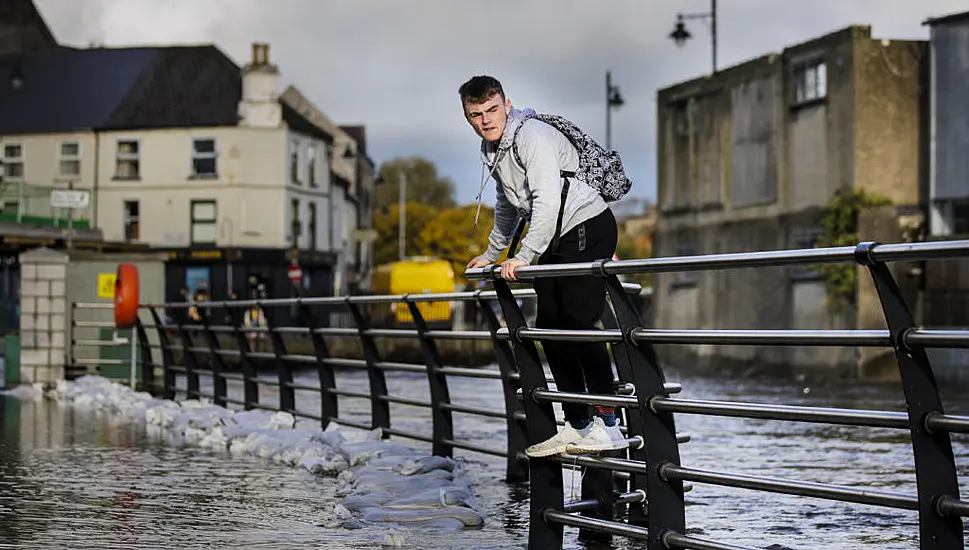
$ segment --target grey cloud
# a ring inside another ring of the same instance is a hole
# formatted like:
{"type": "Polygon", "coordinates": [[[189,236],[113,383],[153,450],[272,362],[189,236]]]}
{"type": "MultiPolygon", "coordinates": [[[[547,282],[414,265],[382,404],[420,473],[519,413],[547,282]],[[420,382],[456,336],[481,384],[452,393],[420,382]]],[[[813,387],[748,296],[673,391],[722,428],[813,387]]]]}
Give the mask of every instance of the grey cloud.
{"type": "MultiPolygon", "coordinates": [[[[93,40],[110,45],[178,42],[215,42],[239,63],[247,61],[251,41],[269,41],[284,84],[292,83],[338,122],[367,124],[371,152],[377,162],[396,155],[425,154],[456,182],[460,201],[472,199],[480,177],[476,139],[462,117],[455,89],[472,74],[491,73],[501,79],[514,103],[569,116],[597,137],[604,138],[604,72],[610,68],[627,101],[613,118],[613,145],[622,152],[638,196],[655,197],[655,89],[710,72],[709,30],[699,21],[687,22],[695,38],[679,49],[667,38],[678,11],[699,12],[710,8],[707,0],[660,1],[656,0],[504,0],[488,2],[441,0],[382,1],[369,0],[35,0],[60,40],[84,45],[93,40]]],[[[854,24],[871,24],[876,36],[892,38],[927,38],[923,19],[964,9],[964,0],[817,0],[808,3],[771,0],[719,0],[719,66],[723,67],[854,24]]]]}

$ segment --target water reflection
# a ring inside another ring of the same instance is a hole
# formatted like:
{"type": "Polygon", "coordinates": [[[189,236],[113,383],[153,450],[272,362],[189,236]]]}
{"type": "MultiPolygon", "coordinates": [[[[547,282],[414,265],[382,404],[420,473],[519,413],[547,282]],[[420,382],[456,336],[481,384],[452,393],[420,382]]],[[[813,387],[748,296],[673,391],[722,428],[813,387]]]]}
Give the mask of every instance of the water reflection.
{"type": "MultiPolygon", "coordinates": [[[[323,519],[334,502],[334,480],[252,457],[183,447],[144,427],[43,401],[27,402],[0,396],[0,547],[143,548],[250,547],[370,548],[381,545],[390,529],[343,530],[323,527],[323,519]]],[[[694,439],[681,448],[682,463],[690,467],[914,493],[914,466],[909,439],[905,431],[771,421],[678,416],[678,430],[691,433],[694,439]]],[[[917,515],[913,512],[699,485],[687,495],[690,532],[699,536],[757,547],[897,550],[917,547],[917,515]]],[[[527,538],[528,486],[503,483],[504,460],[461,451],[456,452],[473,480],[486,521],[484,528],[453,533],[397,529],[412,548],[522,548],[527,538]]],[[[904,410],[897,385],[833,384],[805,389],[797,383],[673,374],[669,378],[683,383],[683,397],[855,408],[904,410]]],[[[455,415],[456,437],[484,446],[504,448],[504,420],[455,415]]],[[[491,380],[452,380],[451,397],[471,407],[501,407],[500,386],[491,380]]],[[[394,404],[391,412],[395,428],[430,434],[425,410],[394,404]]],[[[400,375],[387,381],[393,394],[420,400],[430,399],[424,375],[400,375]]],[[[369,420],[369,403],[361,400],[341,400],[341,415],[361,421],[369,420]]],[[[366,373],[340,372],[337,387],[352,391],[367,391],[366,373]]],[[[957,434],[954,445],[962,479],[969,478],[969,439],[957,434]]],[[[948,412],[969,414],[969,396],[947,386],[948,412]]],[[[296,399],[301,410],[319,411],[318,395],[303,390],[296,399]]],[[[579,548],[574,529],[566,529],[566,547],[579,548]]],[[[314,383],[314,373],[298,375],[298,383],[314,383]]],[[[642,545],[617,540],[615,548],[638,548],[642,545]]],[[[273,390],[264,387],[263,398],[271,402],[273,390]]],[[[241,387],[230,384],[230,392],[241,394],[241,387]]]]}

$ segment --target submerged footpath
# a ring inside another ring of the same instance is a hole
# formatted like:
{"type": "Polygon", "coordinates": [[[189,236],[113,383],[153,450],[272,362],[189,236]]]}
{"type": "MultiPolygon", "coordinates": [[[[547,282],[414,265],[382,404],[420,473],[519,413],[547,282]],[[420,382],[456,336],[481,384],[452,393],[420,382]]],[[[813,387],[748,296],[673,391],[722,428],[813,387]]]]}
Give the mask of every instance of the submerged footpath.
{"type": "Polygon", "coordinates": [[[145,392],[139,392],[100,376],[85,376],[73,381],[60,381],[56,388],[47,392],[49,397],[73,407],[99,411],[134,422],[144,423],[149,430],[175,443],[248,455],[304,469],[312,473],[334,478],[338,501],[328,513],[324,526],[335,528],[360,529],[370,525],[391,524],[442,529],[462,529],[482,526],[484,519],[476,504],[474,492],[457,461],[449,458],[428,455],[412,448],[381,439],[381,430],[366,431],[329,425],[326,429],[300,427],[291,413],[260,410],[236,411],[198,400],[175,401],[156,398],[145,392]]]}

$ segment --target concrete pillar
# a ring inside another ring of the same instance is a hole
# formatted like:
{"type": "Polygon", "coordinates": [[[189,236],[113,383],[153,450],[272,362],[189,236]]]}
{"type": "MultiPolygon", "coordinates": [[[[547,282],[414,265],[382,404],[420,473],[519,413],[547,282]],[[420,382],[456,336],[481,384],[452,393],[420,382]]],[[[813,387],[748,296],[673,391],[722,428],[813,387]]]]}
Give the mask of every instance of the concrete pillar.
{"type": "Polygon", "coordinates": [[[20,301],[21,305],[20,340],[20,365],[21,373],[20,380],[22,384],[42,383],[46,387],[51,387],[64,378],[66,361],[67,313],[66,278],[69,258],[65,253],[45,248],[39,248],[20,254],[21,270],[20,301]]]}

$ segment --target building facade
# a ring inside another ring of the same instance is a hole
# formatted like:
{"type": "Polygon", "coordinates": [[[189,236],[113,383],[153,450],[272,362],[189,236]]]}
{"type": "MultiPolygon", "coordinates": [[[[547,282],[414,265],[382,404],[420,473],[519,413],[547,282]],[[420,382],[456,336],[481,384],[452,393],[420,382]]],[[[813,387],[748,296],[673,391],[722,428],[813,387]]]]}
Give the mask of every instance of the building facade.
{"type": "MultiPolygon", "coordinates": [[[[969,239],[969,98],[969,11],[927,20],[925,24],[929,27],[931,51],[930,92],[931,102],[930,137],[931,163],[928,210],[928,239],[969,239]]],[[[969,326],[969,261],[963,259],[943,263],[923,262],[923,311],[924,323],[935,326],[962,327],[969,326]]],[[[934,350],[927,350],[937,372],[964,373],[969,361],[969,354],[964,350],[934,350]]]]}
{"type": "Polygon", "coordinates": [[[333,177],[335,146],[359,150],[353,139],[337,145],[335,133],[305,112],[320,112],[293,87],[301,102],[289,102],[279,94],[279,70],[269,59],[269,45],[254,43],[251,61],[241,69],[214,46],[68,49],[0,57],[0,71],[16,66],[23,74],[23,85],[16,89],[0,87],[0,103],[12,106],[13,115],[0,120],[0,154],[4,177],[3,209],[36,215],[60,215],[50,204],[49,189],[69,187],[90,192],[90,206],[71,215],[74,219],[100,229],[106,240],[138,243],[170,252],[168,299],[177,299],[183,286],[206,286],[216,299],[243,292],[253,276],[265,282],[269,296],[290,296],[296,291],[285,275],[290,264],[297,263],[304,273],[303,292],[325,296],[344,289],[347,232],[341,219],[350,204],[333,177]]]}
{"type": "MultiPolygon", "coordinates": [[[[926,103],[921,91],[927,46],[925,42],[873,39],[870,27],[854,26],[657,92],[658,218],[654,244],[657,257],[812,247],[821,233],[820,221],[829,201],[840,191],[861,190],[890,199],[900,214],[919,216],[927,172],[923,139],[926,103]]],[[[659,328],[812,329],[856,327],[856,311],[829,309],[825,282],[811,269],[781,268],[658,275],[654,280],[653,324],[659,328]]],[[[736,346],[702,347],[679,346],[669,353],[682,359],[700,357],[754,365],[827,366],[850,372],[857,368],[858,352],[847,348],[780,349],[736,346]]]]}

